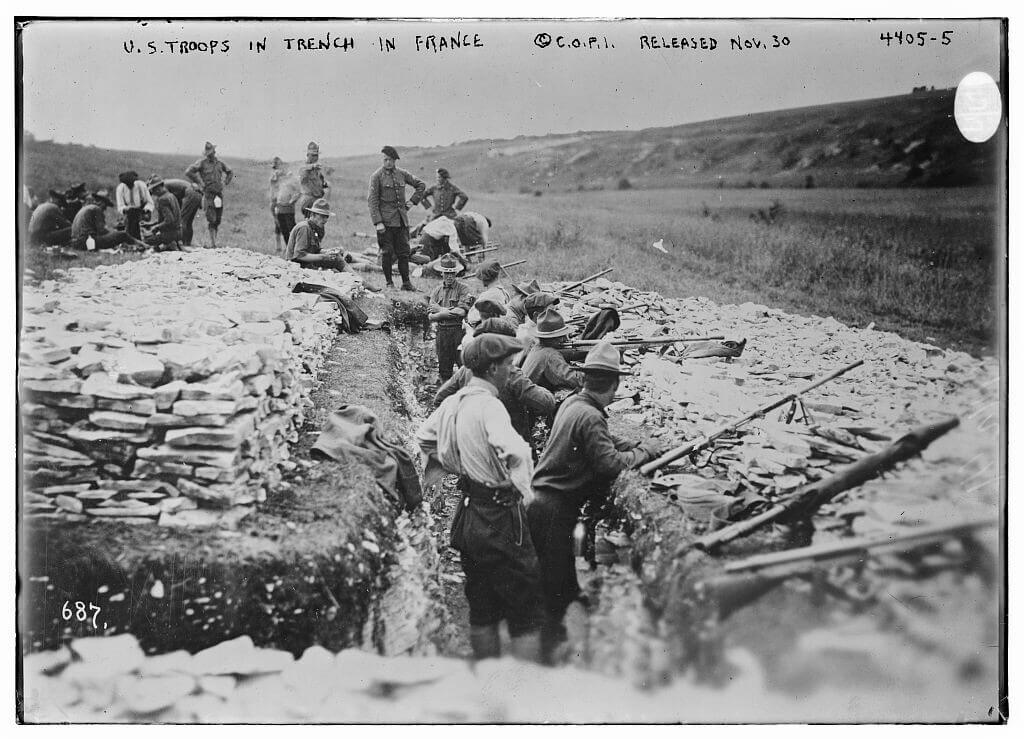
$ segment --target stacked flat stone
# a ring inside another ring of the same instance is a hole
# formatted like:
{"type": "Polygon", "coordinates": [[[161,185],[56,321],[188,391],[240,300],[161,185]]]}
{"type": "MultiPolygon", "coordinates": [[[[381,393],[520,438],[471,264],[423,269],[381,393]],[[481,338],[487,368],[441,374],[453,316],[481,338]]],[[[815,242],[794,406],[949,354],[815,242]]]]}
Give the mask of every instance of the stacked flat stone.
{"type": "Polygon", "coordinates": [[[352,274],[313,272],[271,256],[236,248],[164,254],[120,265],[68,270],[68,280],[48,281],[24,291],[20,375],[24,462],[28,484],[26,509],[30,514],[79,518],[117,518],[125,522],[186,525],[203,517],[195,508],[223,509],[262,501],[289,463],[289,443],[296,441],[315,378],[337,333],[337,305],[314,294],[290,292],[300,280],[327,285],[348,296],[358,296],[362,281],[352,274]]]}

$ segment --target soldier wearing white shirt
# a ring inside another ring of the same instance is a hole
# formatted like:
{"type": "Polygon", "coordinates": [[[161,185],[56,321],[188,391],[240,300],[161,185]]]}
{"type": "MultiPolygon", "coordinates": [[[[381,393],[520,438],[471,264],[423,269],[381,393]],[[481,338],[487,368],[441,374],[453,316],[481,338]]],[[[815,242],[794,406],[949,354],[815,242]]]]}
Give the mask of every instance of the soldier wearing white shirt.
{"type": "Polygon", "coordinates": [[[119,175],[119,183],[115,191],[115,199],[117,212],[125,219],[125,231],[134,239],[138,241],[141,237],[141,221],[144,212],[151,216],[155,208],[155,204],[150,194],[146,183],[140,179],[136,171],[127,171],[119,175]]]}
{"type": "Polygon", "coordinates": [[[470,613],[470,639],[476,659],[500,657],[499,622],[505,619],[511,638],[510,652],[521,659],[540,660],[539,628],[544,619],[538,561],[525,522],[525,503],[531,499],[532,458],[529,444],[514,430],[509,415],[498,396],[511,372],[511,357],[522,348],[513,338],[497,334],[483,334],[467,345],[462,360],[473,376],[467,385],[441,403],[415,434],[427,462],[423,482],[427,487],[440,478],[441,470],[459,475],[459,488],[463,496],[452,523],[451,545],[460,552],[470,613]]]}

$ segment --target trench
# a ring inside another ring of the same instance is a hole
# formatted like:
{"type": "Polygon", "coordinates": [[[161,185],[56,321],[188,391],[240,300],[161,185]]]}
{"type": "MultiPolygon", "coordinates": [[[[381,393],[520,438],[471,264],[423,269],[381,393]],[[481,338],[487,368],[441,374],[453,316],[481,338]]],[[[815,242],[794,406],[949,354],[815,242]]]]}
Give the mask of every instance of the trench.
{"type": "MultiPolygon", "coordinates": [[[[558,664],[596,671],[606,675],[627,678],[638,686],[650,686],[668,680],[670,670],[662,657],[666,652],[665,641],[658,633],[658,626],[645,600],[641,579],[631,566],[628,552],[604,552],[601,563],[590,564],[582,557],[577,557],[577,573],[587,604],[572,604],[565,619],[570,640],[559,655],[558,664]]],[[[433,397],[439,385],[433,330],[423,315],[404,305],[393,311],[394,374],[391,384],[396,409],[401,409],[408,417],[410,434],[434,410],[433,397]]],[[[433,640],[442,655],[467,659],[472,656],[468,636],[468,608],[463,590],[463,576],[457,552],[448,546],[449,529],[460,497],[454,476],[445,475],[437,495],[428,503],[432,514],[431,527],[439,558],[439,576],[445,618],[433,640]]],[[[502,626],[502,638],[507,641],[507,634],[502,626]]]]}
{"type": "MultiPolygon", "coordinates": [[[[60,601],[95,601],[111,626],[104,633],[133,633],[150,655],[184,648],[193,651],[248,633],[257,645],[284,648],[298,655],[313,643],[336,651],[353,645],[387,654],[433,654],[469,658],[468,616],[458,555],[446,543],[458,496],[450,476],[424,511],[399,514],[360,465],[310,461],[308,451],[331,409],[340,402],[365,404],[416,454],[411,433],[431,409],[437,378],[434,346],[422,296],[367,300],[372,318],[388,317],[392,331],[338,336],[321,373],[299,441],[290,449],[295,466],[265,503],[233,531],[217,534],[124,526],[106,522],[83,526],[48,522],[29,534],[34,550],[28,578],[22,580],[22,637],[28,650],[49,648],[74,637],[96,635],[85,626],[60,620],[60,601]]],[[[576,561],[587,606],[572,606],[567,618],[570,641],[559,662],[650,687],[682,678],[724,686],[736,675],[736,649],[753,656],[767,677],[766,687],[792,695],[806,695],[823,686],[869,692],[928,689],[928,673],[914,684],[895,662],[920,662],[918,673],[949,665],[970,689],[990,682],[992,661],[979,658],[979,647],[991,648],[998,637],[988,632],[982,645],[958,636],[970,633],[971,603],[993,602],[992,567],[963,553],[922,553],[916,571],[907,562],[887,561],[873,574],[868,566],[788,582],[727,610],[693,586],[704,576],[720,570],[723,558],[673,555],[679,545],[699,533],[677,506],[633,472],[615,484],[615,507],[601,529],[605,545],[595,552],[596,564],[576,561]],[[931,601],[933,610],[956,609],[964,630],[939,633],[910,612],[931,601]],[[827,661],[804,648],[809,632],[827,646],[827,661]],[[878,652],[897,644],[898,660],[877,659],[878,652]],[[857,593],[870,574],[880,592],[857,593]]],[[[728,559],[806,543],[815,532],[796,529],[749,537],[728,552],[728,559]]],[[[644,430],[612,414],[610,425],[619,436],[642,435],[644,430]]]]}
{"type": "MultiPolygon", "coordinates": [[[[565,618],[570,640],[557,663],[621,678],[641,687],[652,688],[682,679],[725,689],[738,674],[760,674],[764,690],[798,699],[819,690],[858,691],[868,700],[879,700],[896,686],[941,696],[936,682],[950,677],[961,688],[991,685],[994,678],[993,662],[985,657],[986,646],[997,642],[997,620],[986,621],[981,645],[968,608],[954,616],[940,613],[959,593],[970,592],[964,601],[993,602],[997,565],[959,541],[909,555],[832,568],[811,575],[725,593],[708,591],[700,583],[721,573],[723,564],[749,556],[834,539],[838,534],[816,530],[813,523],[774,527],[737,542],[717,557],[695,552],[676,557],[678,548],[704,531],[638,473],[624,473],[614,486],[614,503],[602,516],[590,561],[577,557],[577,570],[586,605],[573,604],[565,618]]],[[[431,530],[437,547],[442,600],[446,619],[434,644],[446,656],[469,657],[468,616],[457,553],[447,546],[448,531],[459,496],[449,475],[432,506],[431,530]]],[[[432,331],[422,317],[406,316],[393,333],[397,374],[394,386],[408,414],[410,428],[429,414],[438,381],[432,331]]],[[[643,437],[645,430],[612,413],[610,429],[620,437],[643,437]]]]}

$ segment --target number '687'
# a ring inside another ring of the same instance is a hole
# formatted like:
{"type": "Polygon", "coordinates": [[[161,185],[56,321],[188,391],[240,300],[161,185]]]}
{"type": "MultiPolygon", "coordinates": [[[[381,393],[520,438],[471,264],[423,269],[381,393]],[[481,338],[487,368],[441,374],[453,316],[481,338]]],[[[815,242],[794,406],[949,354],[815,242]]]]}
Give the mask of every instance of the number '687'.
{"type": "Polygon", "coordinates": [[[87,604],[81,601],[75,601],[73,605],[73,609],[70,601],[65,601],[61,610],[61,615],[64,620],[69,621],[73,619],[82,622],[90,620],[88,611],[93,610],[91,621],[93,628],[97,628],[96,619],[102,609],[91,602],[87,604]]]}

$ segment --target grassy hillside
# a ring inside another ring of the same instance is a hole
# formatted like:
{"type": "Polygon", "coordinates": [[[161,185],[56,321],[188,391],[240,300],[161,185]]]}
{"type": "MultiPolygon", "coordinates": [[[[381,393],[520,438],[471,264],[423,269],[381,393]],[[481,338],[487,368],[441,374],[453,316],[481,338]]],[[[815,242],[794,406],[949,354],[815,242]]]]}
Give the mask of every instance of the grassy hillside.
{"type": "MultiPolygon", "coordinates": [[[[578,191],[624,187],[643,188],[690,187],[804,187],[810,182],[819,187],[957,186],[993,183],[1000,154],[997,139],[978,146],[963,139],[952,120],[954,89],[748,115],[671,127],[621,132],[579,132],[574,134],[463,142],[449,147],[402,149],[403,163],[426,180],[440,164],[449,168],[460,185],[487,192],[578,191]]],[[[342,172],[367,170],[375,165],[377,156],[330,160],[342,172]]]]}
{"type": "Polygon", "coordinates": [[[103,188],[112,190],[116,187],[118,174],[129,169],[134,170],[145,180],[154,173],[164,177],[183,177],[185,169],[200,157],[200,152],[193,156],[117,151],[97,147],[28,140],[23,147],[23,182],[35,193],[44,199],[49,188],[63,190],[71,184],[84,181],[91,190],[103,188]]]}
{"type": "MultiPolygon", "coordinates": [[[[886,106],[924,116],[947,92],[905,97],[919,106],[872,101],[746,117],[653,131],[467,143],[444,149],[403,151],[402,164],[429,181],[436,163],[443,162],[470,193],[470,208],[491,216],[502,260],[528,259],[516,272],[516,278],[576,279],[613,265],[615,279],[672,297],[704,295],[718,302],[757,302],[800,313],[831,315],[845,322],[897,331],[912,338],[982,353],[992,352],[1004,304],[997,304],[1006,192],[998,187],[920,188],[870,188],[848,182],[883,146],[847,155],[833,176],[850,187],[783,188],[787,170],[760,169],[759,180],[773,177],[770,189],[734,187],[646,188],[678,182],[637,173],[660,156],[655,154],[629,165],[633,189],[617,190],[615,178],[603,191],[570,186],[567,172],[589,172],[613,158],[629,159],[629,147],[646,140],[659,152],[675,137],[674,151],[704,140],[705,155],[718,163],[707,172],[731,172],[741,186],[752,160],[741,152],[772,150],[748,141],[760,125],[777,152],[760,154],[761,162],[780,162],[801,152],[825,150],[838,140],[848,147],[860,139],[839,136],[838,131],[878,124],[886,106]],[[555,172],[543,184],[519,186],[539,170],[555,172]],[[665,255],[650,246],[660,238],[670,245],[665,255]],[[551,168],[558,157],[575,161],[551,168]],[[593,144],[598,137],[617,144],[593,144]]],[[[41,189],[84,180],[92,187],[112,185],[118,172],[129,166],[142,173],[178,174],[196,158],[113,151],[32,141],[25,146],[27,183],[41,189]]],[[[218,243],[273,253],[276,247],[266,194],[269,162],[226,159],[237,175],[225,194],[226,207],[218,243]]],[[[333,167],[330,199],[335,216],[328,222],[326,248],[372,249],[375,241],[354,234],[373,232],[366,206],[366,182],[380,160],[375,156],[325,162],[333,167]]],[[[995,145],[965,149],[943,126],[952,125],[933,115],[917,129],[895,129],[902,117],[892,114],[889,152],[899,142],[926,140],[930,174],[955,161],[964,181],[994,173],[995,145]]],[[[35,252],[22,261],[39,279],[58,266],[101,263],[118,255],[88,256],[62,263],[35,252]]],[[[872,170],[896,184],[898,163],[872,170]]],[[[196,220],[196,244],[207,243],[202,214],[196,220]]],[[[826,165],[793,169],[798,180],[826,165]]],[[[931,174],[915,181],[938,182],[931,174]]]]}

